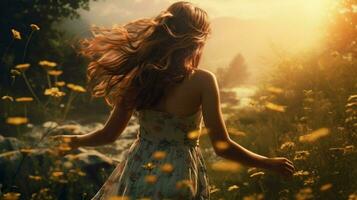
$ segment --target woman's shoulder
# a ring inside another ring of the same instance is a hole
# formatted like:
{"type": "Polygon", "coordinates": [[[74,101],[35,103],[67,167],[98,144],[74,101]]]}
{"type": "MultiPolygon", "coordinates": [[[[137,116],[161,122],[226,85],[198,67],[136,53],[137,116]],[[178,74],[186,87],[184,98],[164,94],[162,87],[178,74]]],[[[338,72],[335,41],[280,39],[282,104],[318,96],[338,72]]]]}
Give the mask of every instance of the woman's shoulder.
{"type": "Polygon", "coordinates": [[[201,92],[210,90],[213,88],[217,87],[218,84],[217,81],[216,77],[214,73],[206,69],[195,69],[190,79],[191,79],[189,84],[194,88],[198,89],[201,92]]]}
{"type": "Polygon", "coordinates": [[[216,79],[216,77],[214,73],[206,69],[195,69],[193,74],[192,77],[192,78],[198,80],[196,81],[205,82],[207,83],[207,81],[215,81],[216,79]]]}

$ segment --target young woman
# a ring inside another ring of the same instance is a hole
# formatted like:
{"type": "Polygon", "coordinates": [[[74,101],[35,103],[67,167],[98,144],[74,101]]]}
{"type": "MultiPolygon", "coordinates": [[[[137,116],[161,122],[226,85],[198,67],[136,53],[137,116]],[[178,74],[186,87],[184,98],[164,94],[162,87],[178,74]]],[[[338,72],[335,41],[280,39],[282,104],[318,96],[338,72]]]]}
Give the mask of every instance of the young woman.
{"type": "Polygon", "coordinates": [[[206,166],[198,145],[198,138],[192,133],[200,133],[202,117],[215,151],[218,156],[247,165],[275,171],[285,176],[293,175],[294,167],[292,162],[285,158],[280,157],[270,158],[253,153],[231,140],[227,132],[220,108],[220,97],[216,79],[214,74],[206,70],[197,69],[205,42],[210,33],[210,26],[206,12],[188,2],[176,2],[157,16],[151,19],[142,19],[109,29],[98,28],[94,29],[94,37],[83,41],[83,54],[91,59],[88,69],[89,86],[94,96],[99,97],[104,96],[108,103],[114,107],[104,127],[100,130],[85,135],[57,136],[64,141],[69,141],[69,145],[73,148],[81,146],[96,146],[114,142],[122,132],[133,114],[137,114],[141,126],[136,139],[128,151],[123,161],[119,164],[93,199],[107,199],[112,196],[124,196],[133,199],[147,198],[154,199],[209,199],[209,181],[206,171],[206,166]]]}

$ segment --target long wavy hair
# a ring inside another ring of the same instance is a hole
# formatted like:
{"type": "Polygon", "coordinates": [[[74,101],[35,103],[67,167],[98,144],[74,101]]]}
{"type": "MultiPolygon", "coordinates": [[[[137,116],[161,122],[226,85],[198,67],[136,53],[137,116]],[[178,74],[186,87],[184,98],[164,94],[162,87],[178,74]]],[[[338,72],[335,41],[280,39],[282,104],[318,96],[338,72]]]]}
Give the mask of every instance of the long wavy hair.
{"type": "Polygon", "coordinates": [[[80,41],[81,47],[80,53],[90,59],[87,71],[88,87],[93,97],[105,97],[107,103],[112,106],[116,104],[119,100],[126,100],[137,110],[154,106],[164,94],[169,87],[184,80],[198,65],[202,54],[202,50],[206,40],[211,31],[207,13],[200,8],[195,6],[189,2],[180,1],[172,4],[168,9],[163,11],[155,17],[136,20],[121,26],[114,26],[111,28],[105,28],[93,27],[92,30],[94,37],[80,41]]]}

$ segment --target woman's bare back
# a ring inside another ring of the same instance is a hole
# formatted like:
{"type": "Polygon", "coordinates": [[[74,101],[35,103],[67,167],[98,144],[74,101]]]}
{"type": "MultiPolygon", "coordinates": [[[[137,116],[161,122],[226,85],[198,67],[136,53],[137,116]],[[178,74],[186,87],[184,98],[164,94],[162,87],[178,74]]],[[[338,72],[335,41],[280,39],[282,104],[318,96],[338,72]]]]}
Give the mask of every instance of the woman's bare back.
{"type": "Polygon", "coordinates": [[[205,72],[197,68],[194,72],[187,77],[181,82],[167,89],[164,95],[157,104],[153,107],[151,109],[170,113],[177,116],[188,116],[193,114],[199,111],[201,106],[201,86],[202,84],[200,79],[200,75],[205,72]]]}

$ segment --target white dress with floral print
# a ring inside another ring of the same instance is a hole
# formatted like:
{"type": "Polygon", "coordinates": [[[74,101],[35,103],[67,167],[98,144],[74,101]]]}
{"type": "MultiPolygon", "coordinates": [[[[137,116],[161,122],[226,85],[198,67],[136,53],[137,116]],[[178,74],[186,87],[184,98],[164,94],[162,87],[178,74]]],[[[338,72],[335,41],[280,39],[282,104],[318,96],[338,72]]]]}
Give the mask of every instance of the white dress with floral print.
{"type": "Polygon", "coordinates": [[[135,199],[178,199],[191,200],[189,199],[205,200],[210,199],[209,188],[209,180],[207,176],[206,165],[201,153],[198,140],[201,129],[202,115],[201,111],[186,117],[181,117],[165,112],[146,109],[138,111],[140,128],[136,139],[124,156],[124,160],[117,166],[102,187],[91,200],[104,199],[110,199],[110,197],[125,197],[130,200],[135,199]]]}

